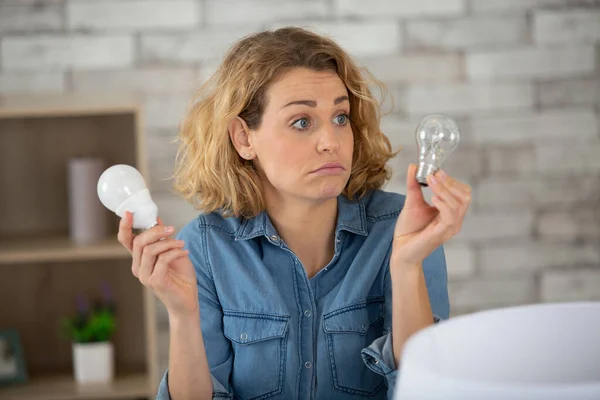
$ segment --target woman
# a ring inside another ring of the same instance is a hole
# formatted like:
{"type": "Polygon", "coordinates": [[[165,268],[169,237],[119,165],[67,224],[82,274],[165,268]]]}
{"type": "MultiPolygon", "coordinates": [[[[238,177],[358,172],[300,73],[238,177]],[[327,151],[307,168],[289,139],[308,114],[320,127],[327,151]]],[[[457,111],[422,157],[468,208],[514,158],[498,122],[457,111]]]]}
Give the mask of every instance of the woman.
{"type": "Polygon", "coordinates": [[[159,388],[158,399],[190,399],[231,398],[252,399],[380,399],[391,398],[404,342],[415,332],[449,315],[445,259],[441,245],[459,230],[470,201],[470,188],[440,171],[427,179],[434,194],[432,207],[426,203],[415,177],[416,165],[409,166],[406,197],[379,190],[390,175],[385,163],[393,156],[389,141],[379,129],[379,106],[370,93],[364,74],[341,48],[328,39],[295,27],[247,36],[231,48],[217,72],[201,90],[181,126],[181,146],[177,159],[176,188],[204,212],[171,240],[174,229],[160,225],[133,237],[130,213],[120,222],[119,241],[133,253],[132,273],[158,296],[168,310],[170,326],[169,370],[159,388]]]}

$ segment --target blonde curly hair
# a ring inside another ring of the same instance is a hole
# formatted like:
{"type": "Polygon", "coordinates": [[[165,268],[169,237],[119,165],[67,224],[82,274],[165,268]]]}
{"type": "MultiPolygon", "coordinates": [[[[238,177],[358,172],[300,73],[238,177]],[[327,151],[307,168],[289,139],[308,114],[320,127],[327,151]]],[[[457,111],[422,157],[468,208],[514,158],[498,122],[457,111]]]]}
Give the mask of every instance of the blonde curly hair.
{"type": "Polygon", "coordinates": [[[216,72],[198,91],[189,106],[180,125],[179,144],[176,160],[174,187],[185,199],[204,212],[221,211],[224,216],[242,216],[250,219],[265,209],[265,202],[258,174],[251,162],[240,157],[229,138],[228,125],[236,117],[241,117],[251,130],[258,128],[267,102],[267,92],[271,83],[277,75],[291,68],[301,67],[317,71],[335,71],[348,89],[350,105],[350,122],[354,137],[354,148],[351,174],[343,192],[350,199],[363,197],[369,190],[380,189],[391,176],[387,161],[394,156],[389,139],[380,131],[380,104],[371,93],[369,83],[377,86],[385,98],[387,91],[384,84],[375,78],[365,69],[358,67],[346,52],[330,39],[302,28],[287,27],[271,31],[266,31],[246,36],[231,47],[216,72]]]}

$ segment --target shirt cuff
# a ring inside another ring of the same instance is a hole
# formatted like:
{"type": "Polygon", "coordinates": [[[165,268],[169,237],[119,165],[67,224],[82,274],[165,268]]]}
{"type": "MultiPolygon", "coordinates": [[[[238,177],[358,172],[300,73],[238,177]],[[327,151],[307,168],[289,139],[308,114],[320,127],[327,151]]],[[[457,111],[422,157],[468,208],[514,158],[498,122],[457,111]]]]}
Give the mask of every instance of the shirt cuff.
{"type": "MultiPolygon", "coordinates": [[[[213,387],[213,399],[217,399],[221,400],[224,399],[228,399],[230,400],[234,397],[228,393],[221,383],[216,380],[212,374],[211,375],[213,387]]],[[[163,376],[159,385],[157,393],[156,400],[171,400],[168,385],[168,369],[163,376]]]]}

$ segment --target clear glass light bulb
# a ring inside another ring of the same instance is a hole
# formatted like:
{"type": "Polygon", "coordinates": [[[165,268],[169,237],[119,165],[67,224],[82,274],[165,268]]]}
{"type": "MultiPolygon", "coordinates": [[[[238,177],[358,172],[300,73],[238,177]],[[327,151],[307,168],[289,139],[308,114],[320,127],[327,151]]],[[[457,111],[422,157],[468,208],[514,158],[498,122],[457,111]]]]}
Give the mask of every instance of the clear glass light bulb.
{"type": "Polygon", "coordinates": [[[446,115],[442,114],[431,114],[422,119],[416,130],[416,139],[418,147],[419,157],[419,162],[416,176],[416,180],[423,186],[427,186],[427,182],[426,177],[438,171],[448,156],[457,146],[460,140],[460,132],[456,123],[453,119],[446,115]]]}
{"type": "Polygon", "coordinates": [[[97,190],[99,198],[104,206],[122,218],[127,210],[133,214],[133,228],[140,229],[149,229],[157,224],[158,209],[156,204],[152,200],[144,178],[138,170],[131,166],[123,164],[118,164],[110,167],[103,172],[98,181],[97,190]]]}

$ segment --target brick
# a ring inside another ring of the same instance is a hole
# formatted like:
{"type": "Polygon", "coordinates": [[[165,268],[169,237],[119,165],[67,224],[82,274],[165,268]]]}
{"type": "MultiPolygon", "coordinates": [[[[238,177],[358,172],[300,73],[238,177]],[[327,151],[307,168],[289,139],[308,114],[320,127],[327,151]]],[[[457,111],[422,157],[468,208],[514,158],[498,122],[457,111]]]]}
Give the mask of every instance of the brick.
{"type": "Polygon", "coordinates": [[[161,67],[155,68],[146,68],[131,70],[87,71],[74,71],[72,75],[72,85],[73,91],[80,92],[95,92],[117,88],[120,90],[142,93],[161,93],[184,92],[191,94],[197,88],[201,85],[201,81],[198,75],[197,69],[188,67],[175,68],[161,67]]]}
{"type": "Polygon", "coordinates": [[[595,175],[573,176],[553,176],[527,177],[517,180],[512,177],[496,177],[483,180],[473,189],[474,203],[481,209],[495,208],[499,210],[514,209],[529,209],[542,206],[566,206],[573,207],[573,203],[591,203],[600,201],[600,184],[595,175]]]}
{"type": "Polygon", "coordinates": [[[472,308],[482,309],[527,304],[535,301],[536,295],[535,280],[530,276],[508,277],[496,277],[486,278],[472,278],[459,281],[455,280],[449,281],[448,285],[451,309],[472,308]]]}
{"type": "Polygon", "coordinates": [[[398,55],[374,57],[365,58],[361,63],[377,78],[384,81],[388,84],[457,81],[461,79],[463,75],[463,59],[461,55],[455,53],[453,54],[434,54],[408,55],[402,56],[398,55]]]}
{"type": "Polygon", "coordinates": [[[495,145],[485,150],[485,160],[487,160],[487,170],[490,175],[507,175],[520,176],[533,174],[536,170],[535,150],[533,145],[517,143],[509,146],[503,145],[499,147],[495,145]]]}
{"type": "Polygon", "coordinates": [[[186,110],[188,103],[192,100],[191,96],[187,96],[175,93],[173,94],[148,95],[144,100],[144,104],[145,126],[150,129],[155,128],[160,128],[177,131],[180,122],[186,110]]]}
{"type": "Polygon", "coordinates": [[[200,25],[200,17],[199,2],[191,0],[143,0],[129,1],[106,0],[97,2],[79,1],[67,2],[67,19],[71,30],[100,30],[117,29],[121,30],[154,29],[168,28],[173,29],[184,29],[200,25]]]}
{"type": "Polygon", "coordinates": [[[418,1],[406,0],[374,0],[367,2],[360,0],[334,0],[334,8],[336,16],[350,17],[354,18],[387,17],[407,17],[430,16],[450,16],[463,14],[466,10],[466,5],[464,0],[422,0],[418,1]]]}
{"type": "Polygon", "coordinates": [[[503,144],[510,145],[519,143],[523,144],[532,143],[546,143],[551,140],[562,142],[572,140],[574,131],[578,134],[577,141],[584,137],[588,138],[597,135],[598,130],[596,118],[593,110],[588,108],[580,109],[552,110],[537,113],[524,113],[520,115],[512,116],[481,118],[475,118],[466,122],[465,127],[468,139],[476,143],[495,144],[503,144]]]}
{"type": "Polygon", "coordinates": [[[527,24],[525,16],[488,16],[484,17],[452,20],[420,21],[407,21],[406,26],[406,32],[405,49],[470,49],[515,46],[525,42],[527,35],[527,24]]]}
{"type": "Polygon", "coordinates": [[[295,21],[303,19],[319,19],[328,17],[328,6],[325,2],[319,1],[282,1],[256,0],[252,1],[240,0],[230,1],[212,1],[206,2],[206,20],[209,26],[220,26],[223,24],[242,24],[253,23],[274,22],[295,21]]]}
{"type": "Polygon", "coordinates": [[[57,4],[52,4],[41,6],[31,5],[7,5],[0,2],[0,33],[24,33],[48,31],[57,31],[63,29],[62,7],[57,4]]]}
{"type": "Polygon", "coordinates": [[[595,239],[600,238],[600,214],[596,208],[583,208],[579,207],[568,211],[547,211],[542,213],[539,217],[536,228],[537,234],[541,239],[576,241],[595,239]]]}
{"type": "Polygon", "coordinates": [[[596,105],[600,105],[600,79],[594,78],[588,79],[579,79],[557,80],[547,81],[539,83],[538,88],[539,103],[542,108],[562,107],[567,106],[596,105]]]}
{"type": "Polygon", "coordinates": [[[366,22],[332,22],[317,21],[297,25],[326,36],[332,39],[345,50],[354,56],[368,56],[395,53],[399,52],[402,43],[401,38],[400,25],[394,21],[366,22]]]}
{"type": "Polygon", "coordinates": [[[475,267],[476,263],[474,250],[466,245],[453,243],[449,243],[444,246],[448,275],[449,279],[458,278],[462,278],[472,276],[475,272],[475,267]]]}
{"type": "Polygon", "coordinates": [[[565,243],[532,243],[522,242],[517,244],[496,244],[485,246],[480,249],[480,267],[482,271],[497,273],[510,273],[534,271],[556,267],[572,267],[582,264],[591,264],[600,263],[600,249],[594,244],[576,245],[565,243]]]}
{"type": "Polygon", "coordinates": [[[435,112],[441,112],[453,114],[464,114],[485,111],[528,108],[533,106],[533,89],[530,84],[522,83],[510,83],[499,84],[482,83],[478,84],[454,84],[420,85],[410,86],[407,91],[407,111],[410,113],[423,114],[435,112]]]}
{"type": "MultiPolygon", "coordinates": [[[[596,173],[600,172],[600,157],[597,156],[600,154],[600,142],[596,139],[589,142],[575,143],[571,143],[560,146],[541,145],[535,148],[535,157],[537,169],[541,172],[557,174],[578,174],[583,175],[587,173],[596,173]]],[[[597,131],[590,131],[593,134],[597,131]]]]}
{"type": "Polygon", "coordinates": [[[513,12],[520,11],[524,12],[532,9],[546,7],[561,6],[566,5],[574,0],[500,0],[502,1],[494,0],[471,0],[471,10],[476,13],[483,12],[501,12],[508,11],[513,12]]]}
{"type": "Polygon", "coordinates": [[[18,72],[0,74],[0,94],[34,93],[65,92],[65,75],[61,72],[42,72],[38,73],[18,72]]]}
{"type": "Polygon", "coordinates": [[[508,239],[524,239],[530,237],[532,233],[534,216],[532,211],[489,212],[478,212],[471,210],[466,216],[460,233],[456,235],[454,240],[473,242],[491,242],[508,239]]]}
{"type": "Polygon", "coordinates": [[[157,62],[168,63],[185,62],[212,61],[222,58],[230,47],[232,45],[246,35],[256,31],[255,27],[241,28],[233,29],[218,29],[185,33],[142,33],[140,36],[140,57],[142,62],[147,63],[153,63],[157,62]]]}
{"type": "Polygon", "coordinates": [[[0,44],[2,68],[6,70],[43,70],[72,68],[91,69],[126,67],[132,66],[133,60],[133,37],[123,35],[115,36],[53,36],[45,35],[33,37],[5,37],[0,44]]]}
{"type": "Polygon", "coordinates": [[[547,271],[542,275],[541,284],[541,296],[543,301],[551,302],[564,301],[600,301],[600,267],[597,265],[592,268],[584,268],[572,271],[547,271]]]}
{"type": "Polygon", "coordinates": [[[533,26],[534,42],[545,44],[552,43],[573,43],[577,44],[586,43],[594,43],[600,40],[600,10],[580,9],[575,9],[571,10],[549,11],[538,11],[534,13],[533,26]]]}
{"type": "Polygon", "coordinates": [[[466,55],[466,68],[468,79],[483,79],[534,78],[563,77],[577,74],[592,73],[595,69],[595,50],[593,46],[578,45],[560,48],[528,48],[513,50],[508,50],[489,52],[473,53],[466,55]]]}
{"type": "Polygon", "coordinates": [[[410,120],[396,114],[391,114],[383,117],[380,126],[382,131],[390,140],[393,150],[397,150],[399,146],[403,148],[402,152],[408,151],[415,152],[417,151],[415,135],[415,130],[419,122],[418,118],[410,120]]]}

